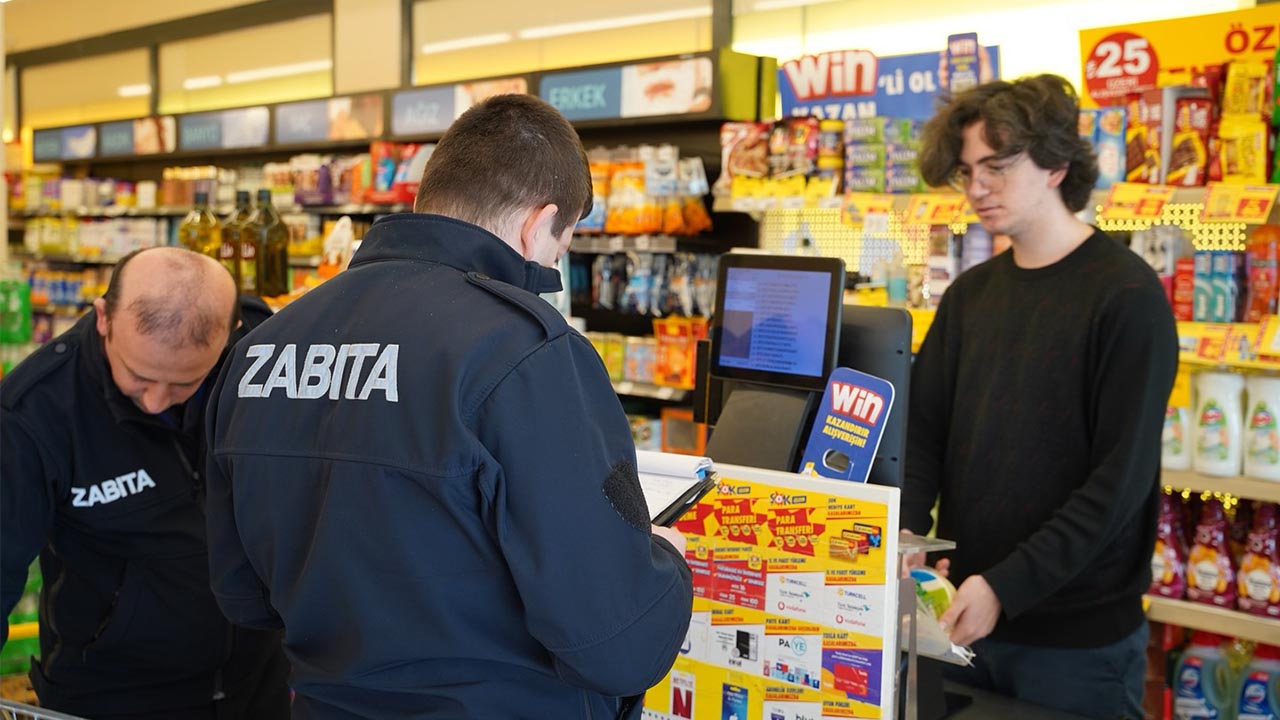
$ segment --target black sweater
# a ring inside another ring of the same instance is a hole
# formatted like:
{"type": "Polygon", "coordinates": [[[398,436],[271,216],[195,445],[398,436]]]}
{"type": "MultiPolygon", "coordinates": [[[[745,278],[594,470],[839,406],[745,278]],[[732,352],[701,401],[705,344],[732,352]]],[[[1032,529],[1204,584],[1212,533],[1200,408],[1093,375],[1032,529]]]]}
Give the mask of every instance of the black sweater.
{"type": "Polygon", "coordinates": [[[1141,596],[1148,586],[1155,533],[1162,421],[1178,363],[1176,326],[1158,277],[1133,253],[1098,230],[1071,254],[1048,268],[1019,269],[1008,251],[962,275],[946,293],[913,368],[905,487],[902,502],[903,526],[921,534],[931,528],[930,510],[940,494],[938,536],[957,541],[950,577],[957,587],[971,574],[983,574],[1003,606],[992,639],[1040,646],[1099,647],[1119,641],[1137,628],[1142,619],[1141,596]]]}

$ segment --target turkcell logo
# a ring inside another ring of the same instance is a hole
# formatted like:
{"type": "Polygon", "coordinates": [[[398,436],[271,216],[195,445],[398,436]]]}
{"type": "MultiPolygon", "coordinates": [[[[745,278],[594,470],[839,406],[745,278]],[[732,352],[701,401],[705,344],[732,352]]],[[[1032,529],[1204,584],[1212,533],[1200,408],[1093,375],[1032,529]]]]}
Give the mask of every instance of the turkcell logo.
{"type": "Polygon", "coordinates": [[[568,120],[589,120],[621,117],[622,68],[595,70],[550,75],[543,78],[538,89],[540,97],[557,108],[568,120]]]}

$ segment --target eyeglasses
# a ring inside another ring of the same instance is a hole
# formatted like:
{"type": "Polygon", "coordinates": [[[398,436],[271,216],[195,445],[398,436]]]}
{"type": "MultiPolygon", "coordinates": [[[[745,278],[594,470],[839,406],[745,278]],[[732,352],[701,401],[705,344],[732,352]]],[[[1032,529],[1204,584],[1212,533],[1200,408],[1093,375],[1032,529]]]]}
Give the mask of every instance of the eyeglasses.
{"type": "Polygon", "coordinates": [[[999,157],[986,159],[976,164],[976,170],[967,166],[960,166],[954,169],[948,181],[949,185],[958,192],[965,193],[973,181],[979,181],[986,190],[995,192],[1004,188],[1007,174],[1019,163],[1027,157],[1024,152],[1010,157],[999,157]]]}

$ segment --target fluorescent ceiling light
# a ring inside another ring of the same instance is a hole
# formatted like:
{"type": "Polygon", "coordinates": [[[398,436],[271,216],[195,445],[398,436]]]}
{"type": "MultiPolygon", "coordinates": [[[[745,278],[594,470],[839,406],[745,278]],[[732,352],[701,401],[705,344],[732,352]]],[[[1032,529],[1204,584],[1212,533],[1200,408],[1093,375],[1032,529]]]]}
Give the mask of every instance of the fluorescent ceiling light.
{"type": "Polygon", "coordinates": [[[332,68],[332,60],[325,59],[275,66],[270,66],[225,74],[225,81],[230,84],[236,84],[329,70],[332,68]]]}
{"type": "Polygon", "coordinates": [[[194,90],[205,89],[219,86],[223,84],[222,76],[214,75],[209,76],[200,76],[188,78],[183,81],[183,88],[187,90],[194,90]]]}
{"type": "Polygon", "coordinates": [[[662,22],[709,17],[711,13],[711,7],[702,7],[599,19],[528,28],[517,31],[517,36],[522,39],[538,39],[603,30],[614,29],[662,22]]]}
{"type": "Polygon", "coordinates": [[[124,98],[137,97],[149,95],[151,91],[150,84],[130,84],[117,87],[117,96],[124,98]]]}
{"type": "Polygon", "coordinates": [[[427,43],[423,44],[420,50],[422,54],[433,54],[505,43],[514,39],[511,33],[502,32],[489,34],[472,36],[443,41],[427,43]]]}
{"type": "Polygon", "coordinates": [[[835,0],[757,0],[753,5],[753,11],[766,11],[812,5],[822,4],[834,1],[835,0]]]}

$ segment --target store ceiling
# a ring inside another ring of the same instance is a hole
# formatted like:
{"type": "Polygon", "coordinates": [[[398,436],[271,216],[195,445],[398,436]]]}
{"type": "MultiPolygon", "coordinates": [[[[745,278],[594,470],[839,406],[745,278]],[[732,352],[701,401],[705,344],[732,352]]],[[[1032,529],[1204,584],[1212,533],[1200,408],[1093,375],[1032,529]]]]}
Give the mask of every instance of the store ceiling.
{"type": "Polygon", "coordinates": [[[238,6],[253,4],[259,0],[132,0],[11,0],[3,5],[4,21],[4,52],[9,54],[61,44],[238,6]]]}

